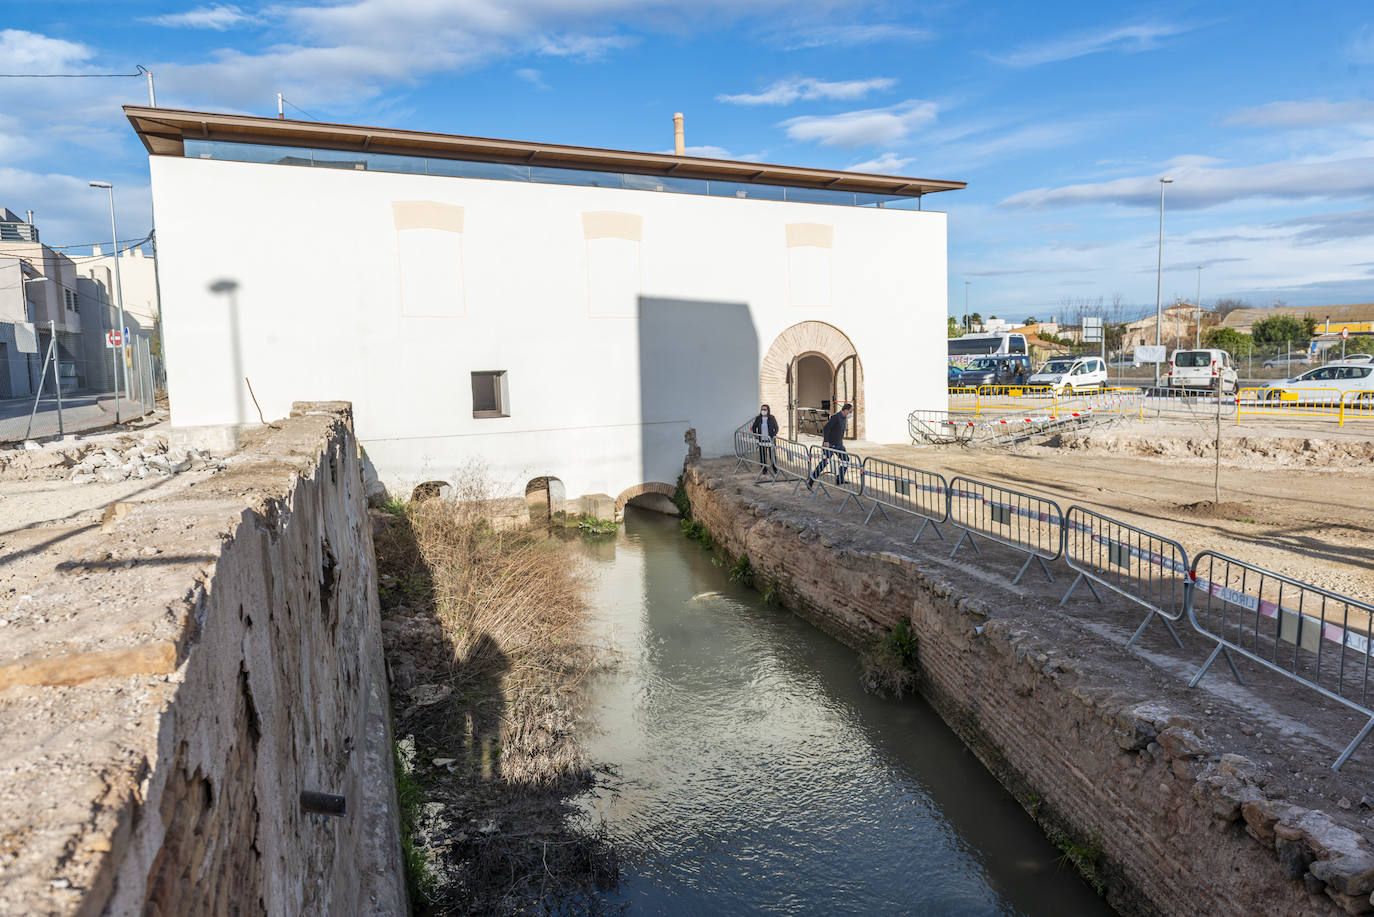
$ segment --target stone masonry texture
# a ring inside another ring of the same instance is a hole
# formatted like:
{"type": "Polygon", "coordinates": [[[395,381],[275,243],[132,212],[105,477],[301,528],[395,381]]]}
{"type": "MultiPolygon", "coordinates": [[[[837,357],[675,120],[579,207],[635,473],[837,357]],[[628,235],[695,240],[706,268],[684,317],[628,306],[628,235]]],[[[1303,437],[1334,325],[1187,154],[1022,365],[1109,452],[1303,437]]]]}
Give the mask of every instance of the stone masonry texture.
{"type": "Polygon", "coordinates": [[[1298,915],[1374,912],[1374,853],[1366,837],[1317,812],[1269,795],[1264,776],[1243,756],[1219,753],[1200,725],[1176,711],[1167,692],[1176,680],[1149,681],[1149,664],[1089,630],[1034,617],[1018,606],[1015,592],[969,576],[959,579],[916,559],[906,542],[877,536],[855,521],[838,521],[833,506],[820,515],[730,472],[734,459],[689,464],[683,478],[695,517],[732,556],[749,555],[758,588],[773,588],[787,606],[854,647],[861,647],[906,619],[917,636],[922,693],[996,777],[1013,793],[1053,840],[1095,854],[1094,872],[1109,902],[1123,914],[1298,915]]]}
{"type": "Polygon", "coordinates": [[[244,434],[240,450],[214,475],[159,499],[133,503],[105,526],[76,530],[38,570],[24,596],[8,595],[26,617],[9,619],[0,663],[0,915],[280,915],[401,914],[406,912],[375,569],[359,456],[346,403],[297,404],[291,418],[244,434]],[[305,812],[300,801],[303,790],[345,796],[342,818],[305,812]]]}

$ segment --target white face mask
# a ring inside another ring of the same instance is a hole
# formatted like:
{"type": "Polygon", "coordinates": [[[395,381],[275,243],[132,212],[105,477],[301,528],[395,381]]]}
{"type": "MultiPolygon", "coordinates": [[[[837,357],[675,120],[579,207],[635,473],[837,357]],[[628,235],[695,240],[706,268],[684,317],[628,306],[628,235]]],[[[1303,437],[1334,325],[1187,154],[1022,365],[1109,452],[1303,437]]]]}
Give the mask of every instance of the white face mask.
{"type": "Polygon", "coordinates": [[[769,412],[765,409],[766,410],[761,410],[761,416],[767,416],[769,412]]]}

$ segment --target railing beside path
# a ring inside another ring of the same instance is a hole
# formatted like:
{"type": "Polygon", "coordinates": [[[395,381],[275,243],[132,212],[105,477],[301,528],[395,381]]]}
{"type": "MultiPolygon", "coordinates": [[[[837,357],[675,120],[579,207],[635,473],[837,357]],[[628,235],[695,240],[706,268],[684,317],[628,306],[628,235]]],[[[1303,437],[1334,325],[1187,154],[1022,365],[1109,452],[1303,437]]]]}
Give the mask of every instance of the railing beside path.
{"type": "Polygon", "coordinates": [[[829,487],[845,493],[840,512],[852,501],[861,509],[871,499],[864,525],[878,513],[890,521],[889,509],[921,519],[913,544],[929,526],[943,542],[939,526],[949,522],[962,532],[949,557],[954,557],[966,540],[980,557],[979,537],[1027,555],[1011,584],[1016,585],[1035,561],[1052,583],[1049,563],[1061,558],[1077,576],[1058,604],[1063,607],[1081,583],[1101,602],[1096,583],[1149,611],[1124,645],[1132,647],[1157,615],[1177,645],[1184,646],[1173,624],[1186,617],[1193,630],[1215,646],[1188,685],[1194,688],[1219,656],[1225,658],[1235,678],[1240,682],[1239,657],[1366,715],[1369,720],[1331,766],[1337,771],[1374,729],[1374,638],[1374,606],[1206,549],[1191,560],[1181,543],[1077,504],[1065,512],[1049,498],[961,476],[946,480],[942,475],[883,459],[777,439],[770,448],[756,435],[740,429],[735,436],[736,469],[757,469],[757,480],[794,481],[794,495],[803,481],[829,499],[829,487]]]}

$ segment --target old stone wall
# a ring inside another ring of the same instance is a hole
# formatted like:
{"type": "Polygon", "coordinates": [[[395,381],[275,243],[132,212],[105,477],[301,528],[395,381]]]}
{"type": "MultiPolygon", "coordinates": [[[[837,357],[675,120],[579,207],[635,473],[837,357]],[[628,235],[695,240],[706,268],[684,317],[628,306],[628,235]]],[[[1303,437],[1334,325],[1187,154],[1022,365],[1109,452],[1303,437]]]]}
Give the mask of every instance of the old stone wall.
{"type": "Polygon", "coordinates": [[[732,555],[748,554],[758,588],[773,588],[786,605],[857,648],[906,619],[917,636],[922,692],[944,719],[1066,852],[1083,861],[1113,906],[1125,914],[1297,915],[1370,912],[1374,879],[1374,855],[1364,835],[1337,824],[1326,814],[1273,797],[1259,768],[1242,756],[1223,753],[1184,704],[1173,704],[1170,693],[1178,683],[1092,631],[1050,621],[990,576],[951,577],[905,543],[882,538],[852,521],[773,494],[729,473],[733,460],[689,466],[683,478],[694,515],[732,555]]]}
{"type": "Polygon", "coordinates": [[[0,657],[0,724],[35,730],[38,738],[26,763],[10,747],[0,766],[26,788],[0,800],[0,843],[29,831],[0,868],[0,914],[398,914],[406,913],[375,570],[359,457],[347,404],[298,405],[291,418],[250,434],[220,472],[164,498],[134,503],[99,532],[80,532],[66,545],[76,564],[35,587],[26,608],[91,607],[79,624],[29,645],[19,658],[0,657]],[[345,797],[345,815],[306,812],[300,799],[306,790],[345,797]],[[65,714],[71,742],[60,732],[65,714]]]}

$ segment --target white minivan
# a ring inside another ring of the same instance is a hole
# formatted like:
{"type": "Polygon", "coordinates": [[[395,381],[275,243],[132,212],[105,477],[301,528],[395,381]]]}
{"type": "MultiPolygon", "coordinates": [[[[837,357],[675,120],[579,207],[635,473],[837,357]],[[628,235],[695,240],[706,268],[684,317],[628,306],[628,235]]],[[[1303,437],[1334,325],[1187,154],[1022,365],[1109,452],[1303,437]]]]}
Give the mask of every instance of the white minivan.
{"type": "Polygon", "coordinates": [[[1175,350],[1170,360],[1168,370],[1164,377],[1164,386],[1169,388],[1221,390],[1226,393],[1234,393],[1238,387],[1238,374],[1227,351],[1215,349],[1175,350]]]}
{"type": "Polygon", "coordinates": [[[1093,390],[1105,387],[1108,382],[1107,368],[1100,357],[1057,357],[1049,360],[1038,369],[1026,382],[1031,386],[1048,386],[1060,393],[1068,391],[1077,392],[1093,390]]]}

